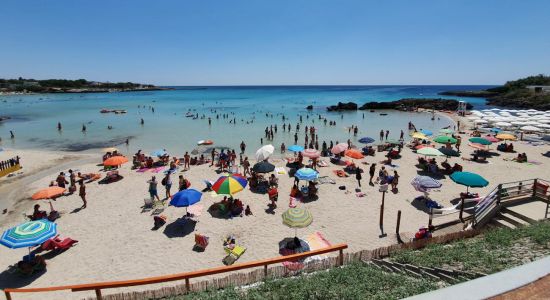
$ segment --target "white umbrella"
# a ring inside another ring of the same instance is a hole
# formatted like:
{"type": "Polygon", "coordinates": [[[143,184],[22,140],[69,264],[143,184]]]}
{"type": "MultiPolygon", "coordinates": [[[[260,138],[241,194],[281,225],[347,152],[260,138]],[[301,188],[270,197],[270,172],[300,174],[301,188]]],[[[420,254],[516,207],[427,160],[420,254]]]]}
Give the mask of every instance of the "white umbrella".
{"type": "Polygon", "coordinates": [[[485,124],[489,122],[486,120],[475,120],[474,123],[477,124],[485,124]]]}
{"type": "Polygon", "coordinates": [[[499,122],[495,123],[496,126],[503,127],[508,127],[512,126],[512,124],[507,122],[499,122]]]}
{"type": "Polygon", "coordinates": [[[541,129],[537,127],[531,126],[526,126],[519,128],[523,131],[530,131],[537,132],[541,131],[541,129]]]}
{"type": "Polygon", "coordinates": [[[519,125],[517,126],[525,125],[524,122],[520,121],[514,121],[510,123],[513,125],[519,125]]]}
{"type": "Polygon", "coordinates": [[[257,150],[256,155],[256,159],[259,161],[267,160],[274,152],[274,145],[273,147],[270,143],[269,145],[266,145],[257,150]]]}
{"type": "Polygon", "coordinates": [[[546,124],[550,123],[550,119],[543,119],[541,120],[540,120],[537,122],[546,124]]]}
{"type": "Polygon", "coordinates": [[[478,116],[468,116],[470,117],[466,117],[470,120],[476,120],[481,118],[478,116]]]}
{"type": "Polygon", "coordinates": [[[542,124],[537,127],[548,129],[550,129],[550,124],[542,124]]]}

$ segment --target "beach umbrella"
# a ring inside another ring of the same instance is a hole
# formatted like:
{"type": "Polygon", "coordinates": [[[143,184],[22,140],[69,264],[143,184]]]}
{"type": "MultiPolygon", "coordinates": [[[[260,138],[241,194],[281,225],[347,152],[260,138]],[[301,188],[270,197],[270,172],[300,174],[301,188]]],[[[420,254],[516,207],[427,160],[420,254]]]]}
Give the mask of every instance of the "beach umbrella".
{"type": "Polygon", "coordinates": [[[473,148],[479,150],[487,150],[485,146],[481,144],[475,143],[469,143],[468,145],[473,148]]]}
{"type": "Polygon", "coordinates": [[[303,180],[310,181],[314,180],[318,178],[319,174],[318,172],[310,168],[302,168],[300,169],[299,169],[295,172],[294,177],[298,178],[299,180],[303,180]]]}
{"type": "Polygon", "coordinates": [[[425,129],[421,129],[420,132],[427,136],[429,136],[433,135],[433,132],[429,130],[425,129]]]}
{"type": "Polygon", "coordinates": [[[42,220],[31,221],[23,223],[5,231],[0,238],[0,244],[13,249],[19,248],[36,246],[43,243],[57,234],[57,224],[49,221],[46,219],[40,219],[42,220]]]}
{"type": "Polygon", "coordinates": [[[212,190],[214,190],[217,194],[232,195],[243,190],[247,184],[247,180],[242,175],[236,174],[228,174],[230,175],[221,176],[212,186],[212,190]]]}
{"type": "Polygon", "coordinates": [[[159,157],[163,156],[167,154],[167,151],[164,149],[158,149],[156,150],[151,152],[150,155],[152,156],[159,157]]]}
{"type": "Polygon", "coordinates": [[[417,191],[424,192],[428,191],[430,189],[439,188],[443,185],[440,182],[428,176],[416,176],[411,182],[411,184],[417,191]]]}
{"type": "Polygon", "coordinates": [[[448,143],[448,142],[452,144],[456,144],[458,140],[452,137],[446,136],[437,136],[433,141],[437,143],[444,144],[448,143]]]}
{"type": "Polygon", "coordinates": [[[490,131],[496,133],[498,133],[502,131],[500,128],[491,128],[490,131]]]}
{"type": "Polygon", "coordinates": [[[126,157],[122,156],[114,156],[109,158],[103,162],[103,165],[106,166],[116,167],[128,162],[128,160],[126,157]]]}
{"type": "Polygon", "coordinates": [[[452,149],[444,148],[445,147],[441,148],[440,147],[439,151],[444,154],[444,155],[450,157],[450,156],[457,157],[461,155],[456,151],[452,149]]]}
{"type": "Polygon", "coordinates": [[[489,122],[486,120],[480,119],[482,120],[474,120],[474,123],[477,124],[485,124],[489,122]]]}
{"type": "Polygon", "coordinates": [[[109,147],[108,148],[104,148],[103,147],[102,152],[114,152],[119,150],[115,147],[109,147]]]}
{"type": "Polygon", "coordinates": [[[312,223],[313,219],[312,215],[306,208],[300,207],[296,207],[294,208],[290,208],[283,213],[282,218],[283,224],[291,228],[295,228],[295,236],[296,234],[297,228],[304,228],[308,226],[312,223]]]}
{"type": "Polygon", "coordinates": [[[297,145],[293,145],[289,147],[288,146],[288,150],[294,152],[300,152],[304,151],[304,147],[297,145]]]}
{"type": "Polygon", "coordinates": [[[503,127],[508,127],[512,126],[512,124],[507,122],[499,122],[495,123],[496,126],[503,127]]]}
{"type": "Polygon", "coordinates": [[[468,172],[455,172],[449,176],[456,183],[467,186],[467,192],[469,187],[484,187],[488,185],[489,183],[486,179],[479,175],[474,173],[468,172]]]}
{"type": "Polygon", "coordinates": [[[175,207],[188,207],[199,202],[201,200],[202,194],[202,193],[194,189],[187,189],[180,191],[173,195],[172,199],[170,201],[170,205],[174,206],[175,207]]]}
{"type": "Polygon", "coordinates": [[[343,152],[348,149],[348,144],[344,143],[340,143],[336,145],[331,149],[331,152],[334,154],[339,154],[343,152]]]}
{"type": "Polygon", "coordinates": [[[420,132],[414,132],[411,136],[412,138],[425,140],[426,138],[427,140],[427,136],[420,132]]]}
{"type": "Polygon", "coordinates": [[[477,144],[486,145],[490,145],[493,143],[487,139],[483,137],[474,137],[469,139],[469,142],[477,144]]]}
{"type": "Polygon", "coordinates": [[[385,141],[385,143],[393,145],[397,145],[401,144],[401,141],[400,141],[393,139],[389,139],[385,141]]]}
{"type": "Polygon", "coordinates": [[[417,154],[419,154],[427,156],[443,156],[444,154],[440,151],[437,149],[430,147],[425,147],[418,150],[417,149],[417,154]]]}
{"type": "Polygon", "coordinates": [[[345,156],[356,159],[360,159],[364,158],[364,156],[359,150],[353,149],[349,149],[345,151],[345,156]]]}
{"type": "Polygon", "coordinates": [[[273,145],[269,144],[262,147],[256,151],[256,159],[259,161],[267,160],[274,152],[274,150],[275,150],[273,145]]]}
{"type": "Polygon", "coordinates": [[[66,189],[61,187],[56,186],[52,186],[41,190],[32,195],[32,199],[36,200],[43,199],[51,199],[61,195],[65,192],[66,189]]]}
{"type": "Polygon", "coordinates": [[[314,158],[318,158],[322,155],[321,154],[318,150],[314,149],[305,149],[302,153],[302,155],[305,157],[314,158]]]}
{"type": "Polygon", "coordinates": [[[434,146],[433,145],[421,144],[416,146],[415,145],[415,150],[418,150],[426,147],[430,147],[434,148],[434,146]]]}
{"type": "Polygon", "coordinates": [[[484,137],[483,138],[491,142],[492,143],[500,142],[499,141],[499,139],[495,137],[488,135],[484,137]]]}
{"type": "Polygon", "coordinates": [[[501,140],[516,140],[516,137],[514,135],[510,134],[502,133],[504,134],[499,134],[495,137],[501,140]]]}
{"type": "Polygon", "coordinates": [[[373,138],[368,137],[364,137],[358,140],[359,143],[367,144],[372,143],[375,141],[373,138]]]}
{"type": "Polygon", "coordinates": [[[305,252],[310,251],[310,247],[308,243],[302,239],[298,239],[289,237],[284,239],[279,242],[279,254],[284,255],[286,255],[305,252]],[[290,245],[291,243],[294,247],[291,251],[288,246],[290,245]],[[298,241],[299,241],[299,245],[293,245],[298,241]]]}
{"type": "Polygon", "coordinates": [[[528,131],[537,132],[541,131],[541,129],[537,127],[533,126],[524,126],[519,129],[523,131],[528,131]]]}
{"type": "Polygon", "coordinates": [[[257,173],[268,173],[274,171],[275,167],[274,165],[266,161],[260,161],[253,166],[252,170],[257,173]]]}
{"type": "Polygon", "coordinates": [[[450,134],[454,133],[454,131],[450,129],[446,128],[445,129],[441,129],[439,132],[443,134],[450,134]]]}
{"type": "Polygon", "coordinates": [[[481,118],[478,116],[470,116],[466,118],[470,120],[476,120],[481,118]]]}

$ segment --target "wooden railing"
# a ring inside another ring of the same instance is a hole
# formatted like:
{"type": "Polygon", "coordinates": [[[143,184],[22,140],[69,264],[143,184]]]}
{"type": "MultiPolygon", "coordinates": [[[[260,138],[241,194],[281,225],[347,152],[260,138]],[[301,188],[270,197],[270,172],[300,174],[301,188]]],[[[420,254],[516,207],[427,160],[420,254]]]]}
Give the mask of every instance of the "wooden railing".
{"type": "Polygon", "coordinates": [[[58,286],[39,288],[3,289],[7,300],[12,300],[12,293],[27,293],[50,292],[68,290],[73,292],[88,291],[95,291],[97,299],[102,300],[102,290],[107,289],[135,286],[154,284],[181,280],[185,280],[186,290],[190,291],[190,279],[240,270],[260,267],[264,267],[264,277],[268,277],[268,266],[274,264],[290,261],[300,260],[308,257],[332,252],[339,251],[338,261],[341,266],[344,262],[344,257],[343,250],[348,248],[348,244],[339,244],[330,247],[286,256],[281,256],[263,260],[225,266],[202,270],[162,276],[122,281],[105,282],[75,285],[58,286]]]}

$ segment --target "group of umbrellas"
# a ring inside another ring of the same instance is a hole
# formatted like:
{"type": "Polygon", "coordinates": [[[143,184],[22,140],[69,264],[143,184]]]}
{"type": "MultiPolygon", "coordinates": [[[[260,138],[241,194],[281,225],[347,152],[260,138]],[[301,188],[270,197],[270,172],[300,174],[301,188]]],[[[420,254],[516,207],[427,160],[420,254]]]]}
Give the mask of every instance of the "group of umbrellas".
{"type": "Polygon", "coordinates": [[[501,128],[516,129],[528,132],[535,132],[550,131],[550,111],[545,112],[532,109],[526,110],[514,110],[493,108],[480,111],[478,110],[473,110],[471,116],[467,118],[471,120],[477,125],[497,126],[493,128],[500,130],[501,128]]]}

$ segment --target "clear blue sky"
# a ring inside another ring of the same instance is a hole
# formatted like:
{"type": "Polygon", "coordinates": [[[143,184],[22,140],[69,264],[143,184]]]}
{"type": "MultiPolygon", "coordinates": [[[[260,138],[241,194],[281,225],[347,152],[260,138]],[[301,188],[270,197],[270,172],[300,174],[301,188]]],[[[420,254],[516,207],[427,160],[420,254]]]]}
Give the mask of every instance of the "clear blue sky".
{"type": "Polygon", "coordinates": [[[166,1],[162,0],[100,1],[54,0],[50,1],[2,0],[0,11],[0,77],[51,78],[80,78],[103,81],[131,81],[164,85],[353,84],[497,84],[523,76],[550,72],[550,0],[544,0],[449,0],[389,1],[279,0],[234,0],[166,1]]]}

